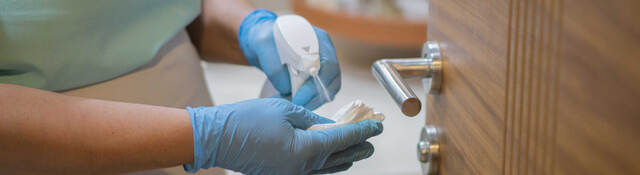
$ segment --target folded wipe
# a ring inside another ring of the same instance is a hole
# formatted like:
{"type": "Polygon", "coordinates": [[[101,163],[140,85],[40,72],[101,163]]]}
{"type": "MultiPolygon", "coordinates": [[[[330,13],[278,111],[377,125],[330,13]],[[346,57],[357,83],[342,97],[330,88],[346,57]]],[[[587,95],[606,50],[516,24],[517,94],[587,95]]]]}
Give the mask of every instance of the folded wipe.
{"type": "Polygon", "coordinates": [[[382,113],[376,112],[371,108],[366,105],[360,100],[356,100],[346,105],[336,112],[330,119],[334,120],[337,123],[323,124],[319,124],[311,126],[308,130],[323,130],[337,127],[349,124],[356,123],[360,121],[367,120],[375,120],[384,121],[384,116],[382,113]]]}

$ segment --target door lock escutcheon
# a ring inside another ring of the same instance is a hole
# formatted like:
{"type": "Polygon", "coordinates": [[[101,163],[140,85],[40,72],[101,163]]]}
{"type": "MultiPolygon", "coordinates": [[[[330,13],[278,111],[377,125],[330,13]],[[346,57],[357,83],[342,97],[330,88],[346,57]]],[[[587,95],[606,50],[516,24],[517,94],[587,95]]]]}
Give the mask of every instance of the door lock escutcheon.
{"type": "Polygon", "coordinates": [[[423,175],[434,175],[438,174],[438,171],[440,162],[440,144],[438,140],[438,128],[431,126],[424,126],[421,131],[420,139],[417,145],[417,149],[418,159],[420,162],[423,175]]]}

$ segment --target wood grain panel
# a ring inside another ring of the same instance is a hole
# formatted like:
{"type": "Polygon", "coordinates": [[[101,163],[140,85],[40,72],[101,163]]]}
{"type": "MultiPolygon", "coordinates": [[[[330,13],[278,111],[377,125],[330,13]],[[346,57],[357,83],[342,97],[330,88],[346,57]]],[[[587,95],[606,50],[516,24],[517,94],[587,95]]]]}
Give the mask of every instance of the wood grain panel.
{"type": "Polygon", "coordinates": [[[640,20],[640,1],[634,0],[611,0],[607,1],[593,0],[566,0],[562,17],[562,32],[560,39],[558,61],[558,67],[556,130],[556,141],[555,161],[552,166],[554,174],[640,174],[640,20]]]}
{"type": "Polygon", "coordinates": [[[506,56],[508,13],[508,0],[487,0],[483,1],[471,0],[431,0],[428,28],[428,36],[429,40],[440,42],[444,61],[443,68],[443,84],[441,94],[428,96],[427,124],[439,127],[443,132],[441,140],[442,156],[441,174],[498,174],[502,172],[502,152],[503,137],[505,85],[506,79],[506,56]]]}
{"type": "Polygon", "coordinates": [[[636,165],[640,162],[639,145],[640,139],[640,111],[637,107],[640,93],[640,26],[629,16],[640,16],[638,2],[624,1],[585,1],[571,0],[567,2],[555,0],[511,0],[511,7],[507,74],[504,165],[504,174],[640,174],[636,165]]]}
{"type": "Polygon", "coordinates": [[[635,18],[640,17],[640,1],[624,0],[601,1],[595,0],[494,0],[486,1],[458,0],[454,1],[431,0],[428,37],[441,43],[444,61],[442,94],[429,96],[427,123],[441,128],[442,154],[441,174],[640,174],[640,98],[640,22],[635,18]]]}
{"type": "Polygon", "coordinates": [[[561,22],[560,18],[563,1],[559,0],[510,0],[510,13],[508,51],[507,83],[505,104],[507,105],[506,109],[505,130],[504,135],[505,141],[503,174],[549,174],[553,168],[555,137],[555,115],[557,71],[557,56],[561,22]]]}

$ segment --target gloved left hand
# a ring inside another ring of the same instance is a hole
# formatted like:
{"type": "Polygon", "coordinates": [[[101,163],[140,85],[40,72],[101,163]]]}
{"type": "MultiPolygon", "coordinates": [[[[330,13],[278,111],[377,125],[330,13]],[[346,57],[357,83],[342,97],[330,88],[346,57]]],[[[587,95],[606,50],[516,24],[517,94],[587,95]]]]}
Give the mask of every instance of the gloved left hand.
{"type": "Polygon", "coordinates": [[[374,150],[372,145],[364,140],[379,134],[383,131],[382,122],[374,120],[367,120],[326,130],[312,131],[306,129],[315,124],[331,123],[331,120],[320,116],[302,107],[282,99],[272,98],[264,98],[211,107],[187,108],[192,122],[194,137],[194,163],[184,165],[185,170],[192,173],[202,168],[207,168],[215,166],[248,174],[290,174],[294,175],[303,174],[331,173],[348,169],[354,162],[371,156],[374,150]]]}
{"type": "MultiPolygon", "coordinates": [[[[275,44],[273,32],[273,26],[277,17],[275,13],[262,9],[258,9],[249,14],[243,21],[240,27],[239,36],[238,36],[240,45],[245,56],[249,63],[263,71],[278,92],[280,97],[286,97],[291,96],[291,83],[287,68],[281,62],[275,44]]],[[[330,97],[333,99],[341,86],[341,81],[340,70],[333,44],[329,36],[324,30],[314,27],[315,32],[318,38],[321,67],[318,74],[320,78],[328,89],[330,97]]],[[[308,79],[299,89],[291,100],[294,104],[301,105],[312,110],[317,108],[326,103],[317,91],[313,79],[308,79]]]]}

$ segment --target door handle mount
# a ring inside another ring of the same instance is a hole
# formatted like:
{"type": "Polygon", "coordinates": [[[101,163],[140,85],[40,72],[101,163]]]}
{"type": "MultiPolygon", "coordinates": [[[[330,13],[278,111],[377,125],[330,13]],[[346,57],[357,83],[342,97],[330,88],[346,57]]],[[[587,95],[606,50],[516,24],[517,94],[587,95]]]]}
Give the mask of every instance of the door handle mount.
{"type": "Polygon", "coordinates": [[[411,117],[416,116],[421,110],[422,104],[413,91],[408,85],[404,79],[415,78],[431,78],[431,86],[428,93],[435,94],[439,94],[442,81],[442,59],[440,53],[440,48],[437,42],[426,42],[423,46],[422,53],[422,57],[418,58],[392,59],[385,59],[377,60],[372,66],[372,72],[378,81],[391,96],[396,103],[401,109],[402,113],[411,117]]]}

